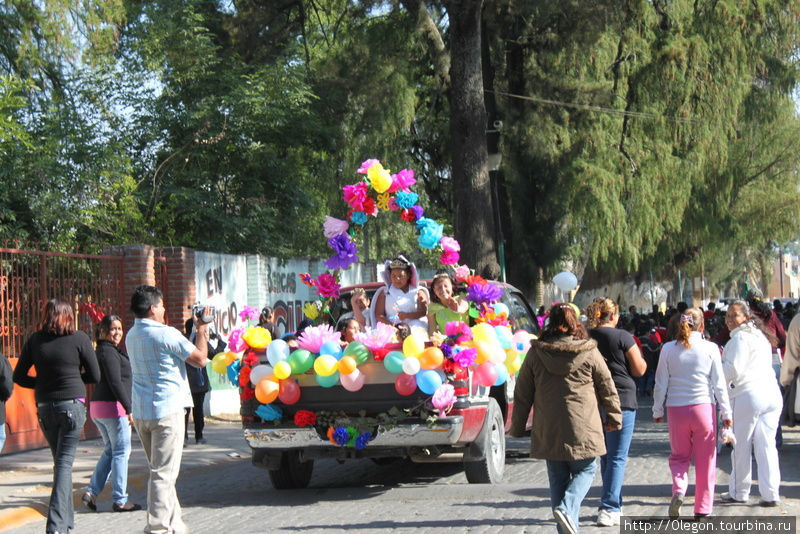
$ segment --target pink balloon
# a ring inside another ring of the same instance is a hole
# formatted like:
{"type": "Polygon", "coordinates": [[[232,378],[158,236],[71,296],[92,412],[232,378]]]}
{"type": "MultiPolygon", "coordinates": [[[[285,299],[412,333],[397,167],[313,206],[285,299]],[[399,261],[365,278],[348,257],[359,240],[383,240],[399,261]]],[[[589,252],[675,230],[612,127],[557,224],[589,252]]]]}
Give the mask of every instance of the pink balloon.
{"type": "Polygon", "coordinates": [[[474,377],[478,384],[485,387],[489,387],[495,384],[498,377],[497,370],[494,363],[490,362],[484,362],[477,367],[474,372],[474,377]]]}
{"type": "Polygon", "coordinates": [[[340,374],[340,382],[343,387],[347,390],[353,392],[360,390],[363,386],[365,382],[365,374],[356,369],[352,373],[348,374],[340,374]]]}
{"type": "Polygon", "coordinates": [[[278,399],[283,403],[289,405],[295,404],[300,399],[301,393],[299,384],[294,380],[289,379],[280,381],[279,388],[278,399]]]}
{"type": "Polygon", "coordinates": [[[398,393],[405,396],[410,395],[415,392],[417,388],[416,379],[415,375],[409,375],[404,373],[400,373],[397,377],[395,381],[395,388],[398,393]]]}

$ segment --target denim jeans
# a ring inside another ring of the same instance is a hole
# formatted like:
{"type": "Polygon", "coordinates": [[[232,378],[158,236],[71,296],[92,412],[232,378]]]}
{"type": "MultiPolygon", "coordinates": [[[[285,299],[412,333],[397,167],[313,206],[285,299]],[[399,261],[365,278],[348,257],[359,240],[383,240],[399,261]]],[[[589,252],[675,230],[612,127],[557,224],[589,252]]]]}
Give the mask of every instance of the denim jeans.
{"type": "Polygon", "coordinates": [[[627,463],[629,450],[633,435],[636,416],[636,410],[628,409],[622,409],[622,428],[617,431],[605,432],[606,455],[601,456],[602,491],[600,508],[612,511],[620,511],[622,506],[622,490],[625,468],[627,463]]]}
{"type": "MultiPolygon", "coordinates": [[[[573,519],[576,529],[579,523],[580,506],[591,486],[597,468],[596,457],[582,460],[564,461],[546,460],[550,489],[551,506],[554,510],[558,508],[562,510],[573,519]]],[[[563,534],[559,525],[558,532],[563,534]]]]}
{"type": "Polygon", "coordinates": [[[53,486],[49,502],[46,532],[65,532],[74,527],[74,513],[72,489],[72,468],[77,447],[86,418],[86,409],[83,403],[75,400],[38,403],[38,418],[41,429],[50,447],[54,462],[53,486]]]}
{"type": "Polygon", "coordinates": [[[104,444],[104,449],[97,463],[90,481],[88,492],[97,497],[102,491],[110,475],[112,484],[112,496],[113,502],[121,506],[127,503],[128,497],[126,489],[127,485],[128,461],[131,450],[131,427],[127,417],[116,417],[112,418],[97,418],[93,419],[101,433],[104,444]]]}
{"type": "Polygon", "coordinates": [[[2,451],[6,437],[5,423],[1,424],[0,425],[0,452],[3,452],[2,451]]]}

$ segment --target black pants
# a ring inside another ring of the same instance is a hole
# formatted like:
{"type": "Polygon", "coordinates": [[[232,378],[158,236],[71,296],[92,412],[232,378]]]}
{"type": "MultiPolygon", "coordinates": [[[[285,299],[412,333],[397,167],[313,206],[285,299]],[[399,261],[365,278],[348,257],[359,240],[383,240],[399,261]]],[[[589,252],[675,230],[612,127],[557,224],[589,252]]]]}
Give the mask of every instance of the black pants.
{"type": "Polygon", "coordinates": [[[194,408],[185,408],[185,439],[188,440],[188,424],[190,411],[193,412],[193,421],[194,425],[195,439],[198,440],[203,438],[204,420],[204,408],[203,408],[206,392],[199,393],[192,393],[194,408]]]}

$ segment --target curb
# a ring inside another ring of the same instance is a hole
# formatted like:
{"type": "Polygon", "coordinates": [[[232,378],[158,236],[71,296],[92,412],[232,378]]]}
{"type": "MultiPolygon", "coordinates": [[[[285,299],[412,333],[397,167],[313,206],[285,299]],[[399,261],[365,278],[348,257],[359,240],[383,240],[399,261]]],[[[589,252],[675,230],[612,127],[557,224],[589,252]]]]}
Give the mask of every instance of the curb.
{"type": "Polygon", "coordinates": [[[40,509],[38,507],[26,506],[0,511],[0,532],[21,526],[37,520],[46,518],[46,514],[47,506],[39,503],[40,509]]]}

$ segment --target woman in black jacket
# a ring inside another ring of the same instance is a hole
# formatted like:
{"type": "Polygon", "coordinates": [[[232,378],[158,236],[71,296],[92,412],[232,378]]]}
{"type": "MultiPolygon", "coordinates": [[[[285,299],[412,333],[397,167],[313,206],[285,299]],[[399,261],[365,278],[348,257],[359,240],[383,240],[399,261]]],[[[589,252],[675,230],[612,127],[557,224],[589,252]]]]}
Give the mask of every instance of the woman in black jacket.
{"type": "Polygon", "coordinates": [[[101,379],[94,391],[90,405],[90,416],[100,431],[104,444],[104,449],[96,465],[87,490],[82,497],[82,501],[87,508],[96,511],[96,498],[101,492],[110,476],[112,481],[113,512],[123,512],[141,510],[141,505],[128,502],[127,483],[128,461],[131,449],[131,397],[132,375],[130,362],[127,355],[118,348],[124,334],[121,319],[115,315],[106,315],[98,325],[96,337],[97,343],[96,351],[101,370],[101,379]]]}
{"type": "Polygon", "coordinates": [[[86,394],[85,383],[94,384],[100,379],[100,373],[95,353],[89,338],[84,332],[75,330],[75,323],[72,309],[68,302],[52,299],[46,303],[40,330],[31,335],[24,345],[13,375],[14,382],[22,387],[34,389],[40,427],[50,447],[54,462],[53,486],[50,498],[46,528],[47,533],[67,533],[69,529],[74,529],[74,511],[72,495],[72,468],[77,447],[86,418],[85,399],[86,394]],[[36,369],[36,377],[27,375],[32,366],[36,369]]]}

